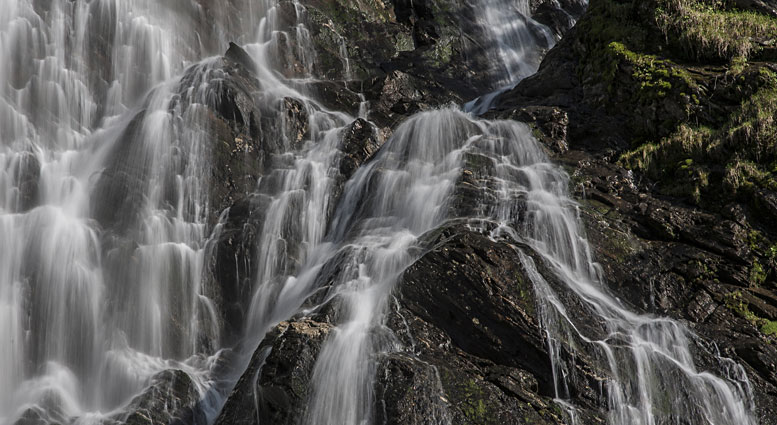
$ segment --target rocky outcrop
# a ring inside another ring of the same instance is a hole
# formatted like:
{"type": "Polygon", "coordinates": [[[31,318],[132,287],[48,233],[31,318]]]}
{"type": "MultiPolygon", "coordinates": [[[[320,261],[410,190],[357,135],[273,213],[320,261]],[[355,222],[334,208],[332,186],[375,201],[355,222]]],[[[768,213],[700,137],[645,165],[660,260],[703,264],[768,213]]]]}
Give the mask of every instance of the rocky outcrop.
{"type": "Polygon", "coordinates": [[[201,396],[194,381],[185,372],[175,369],[171,369],[159,373],[152,378],[149,386],[139,395],[134,398],[124,410],[125,413],[118,415],[114,418],[117,424],[136,425],[151,425],[160,423],[171,424],[198,424],[205,423],[205,419],[194,407],[199,401],[201,396]]]}
{"type": "MultiPolygon", "coordinates": [[[[251,266],[257,254],[257,236],[261,233],[267,209],[272,199],[265,194],[249,194],[245,191],[240,198],[232,202],[225,214],[217,231],[218,237],[214,246],[215,251],[210,269],[213,282],[213,297],[218,300],[222,313],[224,342],[232,343],[241,335],[252,296],[254,272],[251,266]]],[[[333,187],[331,197],[330,209],[334,208],[346,182],[362,164],[369,160],[377,151],[384,141],[373,124],[359,118],[339,130],[341,138],[338,167],[333,176],[333,187]]]]}
{"type": "Polygon", "coordinates": [[[246,370],[236,385],[215,423],[219,425],[234,424],[295,424],[302,417],[310,388],[309,384],[317,356],[326,338],[333,328],[331,324],[306,319],[282,322],[269,332],[254,354],[246,370]]]}
{"type": "MultiPolygon", "coordinates": [[[[318,84],[323,104],[338,105],[340,110],[351,111],[355,104],[350,93],[362,93],[371,106],[369,118],[386,132],[413,113],[451,103],[461,104],[495,88],[493,84],[504,71],[500,67],[494,45],[488,41],[490,36],[478,15],[480,6],[457,0],[437,0],[377,2],[357,2],[338,0],[304,0],[306,23],[309,29],[316,58],[312,73],[330,81],[318,84]]],[[[531,2],[532,18],[549,27],[557,38],[565,33],[583,13],[587,2],[580,0],[549,1],[539,0],[531,2]]]]}
{"type": "MultiPolygon", "coordinates": [[[[428,398],[442,398],[444,410],[455,423],[471,424],[510,423],[563,423],[569,419],[551,400],[555,396],[550,360],[540,323],[534,291],[519,256],[521,247],[494,241],[459,224],[453,224],[429,235],[431,250],[405,271],[394,292],[396,307],[389,315],[388,324],[408,349],[407,353],[387,354],[378,373],[384,394],[385,418],[391,423],[404,423],[401,419],[417,417],[416,406],[433,405],[428,398]],[[429,390],[416,391],[413,381],[423,379],[429,390]]],[[[603,402],[597,390],[604,376],[595,371],[584,355],[579,357],[573,380],[578,385],[570,390],[581,408],[578,412],[589,424],[604,422],[595,409],[603,402]]]]}

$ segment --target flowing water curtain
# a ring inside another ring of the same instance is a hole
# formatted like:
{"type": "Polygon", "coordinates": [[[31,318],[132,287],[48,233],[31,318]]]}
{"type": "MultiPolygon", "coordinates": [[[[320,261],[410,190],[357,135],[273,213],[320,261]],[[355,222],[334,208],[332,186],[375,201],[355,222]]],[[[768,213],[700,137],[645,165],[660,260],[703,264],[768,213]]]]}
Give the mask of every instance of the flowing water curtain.
{"type": "Polygon", "coordinates": [[[465,104],[464,109],[479,116],[491,108],[498,95],[517,85],[520,81],[536,72],[545,53],[556,44],[556,39],[550,29],[532,18],[530,1],[485,0],[480,4],[474,6],[472,11],[479,25],[478,31],[482,32],[481,36],[485,41],[482,54],[489,60],[489,93],[484,93],[479,97],[465,104]]]}
{"type": "Polygon", "coordinates": [[[498,89],[507,86],[512,86],[521,80],[535,73],[546,51],[552,47],[556,41],[550,29],[532,19],[530,2],[526,1],[486,0],[475,11],[485,30],[488,34],[486,39],[491,42],[487,53],[494,63],[499,65],[500,69],[496,70],[492,78],[492,89],[498,89]]]}
{"type": "MultiPolygon", "coordinates": [[[[44,371],[54,371],[58,366],[45,366],[49,361],[71,366],[64,375],[84,378],[97,352],[100,331],[98,319],[102,295],[102,281],[99,266],[99,244],[96,230],[85,218],[84,200],[89,196],[84,174],[74,175],[71,170],[88,168],[90,164],[76,151],[85,144],[97,115],[97,101],[83,72],[83,35],[75,33],[65,35],[73,22],[85,23],[87,12],[83,4],[66,3],[53,5],[48,12],[49,20],[44,20],[29,2],[9,2],[0,13],[0,53],[3,59],[0,69],[0,124],[2,139],[4,201],[0,208],[4,224],[2,239],[8,242],[2,249],[0,292],[4,309],[10,317],[3,322],[2,345],[8,347],[0,358],[1,368],[10,372],[0,393],[0,408],[4,416],[23,401],[25,395],[41,392],[25,379],[44,371]]],[[[55,378],[39,382],[54,389],[73,389],[63,381],[55,378]]]]}
{"type": "Polygon", "coordinates": [[[0,418],[6,418],[26,403],[46,400],[53,415],[64,417],[79,415],[83,410],[113,408],[139,388],[153,371],[166,365],[146,355],[181,359],[195,353],[202,299],[200,291],[207,206],[205,194],[208,157],[204,142],[209,132],[202,116],[211,99],[205,92],[208,64],[201,65],[203,78],[188,94],[175,77],[203,56],[223,51],[227,39],[239,39],[232,31],[250,36],[253,28],[249,2],[231,1],[212,11],[209,2],[116,1],[112,0],[38,2],[17,0],[5,3],[0,15],[0,132],[2,142],[0,179],[2,239],[9,242],[0,253],[0,302],[2,313],[0,363],[4,385],[0,393],[0,418]],[[132,143],[137,156],[120,159],[138,170],[142,208],[125,229],[111,228],[91,217],[101,198],[90,194],[115,146],[121,142],[132,143]],[[124,270],[105,270],[113,257],[128,261],[124,270]],[[131,125],[142,130],[128,138],[131,125]],[[187,102],[173,102],[184,96],[187,102]]]}
{"type": "Polygon", "coordinates": [[[333,220],[331,239],[334,243],[330,257],[342,265],[342,269],[335,279],[327,299],[338,308],[342,323],[324,344],[313,373],[311,398],[303,422],[313,424],[360,424],[372,420],[373,390],[376,369],[375,354],[400,349],[393,337],[381,326],[391,291],[401,274],[418,256],[417,248],[419,237],[441,224],[446,217],[451,193],[457,178],[464,150],[479,134],[482,129],[455,108],[418,114],[398,127],[394,135],[381,149],[375,159],[360,169],[348,183],[333,220]]]}

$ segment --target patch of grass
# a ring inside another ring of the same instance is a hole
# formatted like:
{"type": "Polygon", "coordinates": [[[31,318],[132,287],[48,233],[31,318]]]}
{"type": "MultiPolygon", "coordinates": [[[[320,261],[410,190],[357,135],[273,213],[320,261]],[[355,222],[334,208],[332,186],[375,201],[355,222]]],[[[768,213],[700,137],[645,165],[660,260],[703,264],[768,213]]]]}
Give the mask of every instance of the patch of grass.
{"type": "Polygon", "coordinates": [[[725,305],[736,314],[746,319],[754,325],[759,326],[761,319],[752,312],[749,308],[749,304],[744,300],[741,291],[735,291],[727,294],[725,301],[725,305]]]}
{"type": "Polygon", "coordinates": [[[642,171],[652,178],[667,183],[662,186],[664,194],[683,197],[689,197],[697,204],[702,201],[702,195],[707,189],[710,184],[709,168],[706,161],[711,139],[714,131],[707,127],[692,127],[687,124],[680,124],[676,132],[657,143],[647,143],[631,151],[624,153],[620,159],[620,164],[628,168],[642,171]]]}
{"type": "Polygon", "coordinates": [[[728,145],[747,147],[750,151],[749,157],[758,162],[773,161],[777,156],[777,74],[765,68],[761,68],[759,75],[763,80],[763,88],[757,91],[750,97],[743,101],[739,110],[734,113],[726,129],[728,145]]]}
{"type": "Polygon", "coordinates": [[[736,58],[747,58],[759,49],[759,41],[777,38],[777,20],[765,15],[749,11],[725,10],[723,3],[718,1],[704,2],[696,0],[657,0],[659,6],[655,11],[655,22],[668,39],[675,40],[682,51],[692,58],[731,61],[736,58]]]}
{"type": "Polygon", "coordinates": [[[620,163],[627,168],[641,171],[662,183],[664,193],[688,197],[699,204],[707,192],[713,198],[709,201],[729,200],[738,195],[748,196],[759,187],[777,191],[777,180],[775,176],[777,161],[777,74],[765,68],[760,68],[755,78],[759,86],[752,95],[743,100],[740,107],[734,110],[724,123],[716,129],[706,126],[693,126],[687,123],[680,124],[675,132],[657,142],[649,142],[621,155],[620,163]],[[717,169],[714,176],[709,171],[717,169]]]}

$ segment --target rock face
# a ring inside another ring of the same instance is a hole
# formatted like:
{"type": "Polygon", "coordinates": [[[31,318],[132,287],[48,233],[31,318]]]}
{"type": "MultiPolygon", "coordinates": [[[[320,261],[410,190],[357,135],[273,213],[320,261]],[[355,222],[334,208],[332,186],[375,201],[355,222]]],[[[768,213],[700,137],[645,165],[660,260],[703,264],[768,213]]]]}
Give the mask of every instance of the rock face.
{"type": "Polygon", "coordinates": [[[142,393],[133,399],[126,410],[130,413],[116,419],[121,423],[129,425],[150,425],[160,423],[174,424],[197,423],[204,423],[204,418],[195,416],[193,407],[200,398],[200,394],[195,384],[184,371],[171,369],[161,372],[152,378],[150,386],[142,393]]]}
{"type": "MultiPolygon", "coordinates": [[[[409,350],[403,353],[387,354],[381,364],[378,394],[383,394],[382,404],[386,410],[378,410],[378,416],[391,423],[419,423],[419,411],[434,410],[447,415],[455,423],[467,424],[528,423],[564,423],[568,418],[551,402],[554,394],[550,361],[536,309],[535,293],[519,257],[519,247],[497,242],[457,224],[430,235],[431,250],[406,270],[395,291],[397,307],[390,315],[388,323],[409,350]],[[425,382],[420,391],[417,382],[425,382]]],[[[595,410],[602,401],[596,391],[601,379],[595,375],[582,356],[574,373],[579,386],[570,390],[585,409],[578,412],[589,423],[603,422],[595,410]]]]}
{"type": "Polygon", "coordinates": [[[309,382],[318,354],[325,339],[332,330],[332,325],[307,319],[297,321],[281,322],[266,337],[254,355],[223,409],[216,423],[221,425],[232,424],[257,424],[261,423],[284,424],[294,424],[302,417],[309,392],[309,382]]]}

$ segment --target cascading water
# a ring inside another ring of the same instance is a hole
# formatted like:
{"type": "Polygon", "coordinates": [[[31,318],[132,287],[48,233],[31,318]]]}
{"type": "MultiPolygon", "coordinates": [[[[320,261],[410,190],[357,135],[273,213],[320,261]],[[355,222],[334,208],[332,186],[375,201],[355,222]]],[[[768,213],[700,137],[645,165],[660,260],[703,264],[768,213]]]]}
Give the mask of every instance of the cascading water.
{"type": "Polygon", "coordinates": [[[496,97],[513,87],[521,80],[535,73],[545,52],[552,47],[556,42],[549,28],[535,21],[531,17],[529,2],[522,1],[514,3],[501,0],[487,0],[476,12],[483,28],[493,42],[487,53],[499,69],[494,73],[491,91],[465,104],[464,109],[479,115],[490,109],[496,97]]]}
{"type": "MultiPolygon", "coordinates": [[[[325,292],[324,303],[338,310],[339,324],[321,350],[312,377],[312,394],[301,421],[310,424],[365,424],[373,420],[375,353],[406,350],[383,324],[391,292],[404,270],[420,257],[421,237],[451,219],[449,206],[468,151],[490,158],[500,197],[498,203],[482,205],[483,216],[466,218],[493,224],[492,236],[529,246],[521,259],[534,284],[552,358],[558,402],[568,407],[561,345],[575,346],[597,358],[608,375],[609,421],[614,424],[710,423],[751,424],[751,403],[743,373],[724,379],[695,369],[690,351],[691,332],[672,320],[634,314],[607,291],[592,258],[567,187],[569,178],[548,160],[526,126],[514,122],[482,120],[456,109],[422,112],[401,125],[373,159],[351,177],[335,207],[335,182],[343,132],[354,117],[322,107],[307,91],[314,55],[303,6],[293,2],[294,23],[272,3],[232,0],[215,7],[204,1],[101,0],[53,1],[12,0],[0,12],[0,242],[0,423],[11,422],[27,408],[37,408],[45,419],[58,422],[122,419],[121,408],[161,370],[182,369],[196,380],[207,420],[211,420],[268,328],[297,314],[310,295],[325,292]],[[283,129],[278,113],[286,99],[297,99],[307,117],[308,135],[300,141],[280,129],[253,197],[262,217],[252,265],[252,295],[233,370],[225,376],[210,372],[220,341],[216,304],[205,295],[205,270],[219,226],[211,233],[213,212],[208,190],[212,158],[210,118],[224,79],[221,58],[206,56],[220,53],[230,40],[241,42],[252,59],[259,89],[254,98],[283,129]],[[539,269],[537,258],[604,323],[605,335],[589,335],[576,323],[539,269]],[[333,260],[343,265],[331,281],[323,272],[333,260]]],[[[535,72],[543,51],[553,45],[549,30],[530,20],[528,2],[488,1],[477,10],[495,45],[491,54],[504,70],[492,88],[506,87],[535,72]]],[[[487,110],[497,92],[465,107],[476,112],[487,110]]],[[[350,60],[343,54],[345,78],[351,78],[350,60]]],[[[439,423],[451,422],[441,402],[439,423]]]]}
{"type": "MultiPolygon", "coordinates": [[[[310,198],[314,210],[326,210],[326,174],[336,158],[337,129],[351,120],[344,114],[327,112],[269,70],[272,52],[287,51],[291,37],[298,47],[288,55],[298,58],[304,73],[310,69],[310,47],[305,28],[298,25],[290,38],[281,33],[274,5],[237,0],[213,8],[209,3],[99,0],[39,2],[17,0],[5,5],[0,15],[0,125],[2,140],[0,155],[0,239],[4,242],[0,258],[0,422],[10,421],[29,408],[37,410],[40,417],[58,422],[111,415],[144,387],[155,373],[172,367],[188,371],[203,392],[208,388],[206,353],[220,342],[215,307],[203,288],[211,212],[208,196],[211,157],[209,115],[220,100],[221,58],[201,58],[222,51],[229,40],[248,41],[247,50],[254,55],[264,103],[276,106],[286,95],[301,99],[309,113],[315,154],[311,160],[281,155],[277,162],[292,162],[291,171],[278,170],[284,180],[278,205],[310,198]]],[[[314,244],[324,225],[322,216],[303,221],[283,222],[283,229],[308,227],[302,243],[314,244]]],[[[278,144],[287,152],[291,136],[282,134],[278,144]]],[[[290,270],[268,270],[267,275],[280,275],[290,270]]],[[[267,240],[277,236],[268,223],[267,240]]],[[[272,252],[275,261],[284,253],[272,252]]],[[[293,212],[305,218],[304,209],[293,212]]]]}
{"type": "Polygon", "coordinates": [[[500,197],[487,220],[495,220],[498,226],[491,235],[527,243],[553,271],[552,276],[583,301],[591,316],[601,320],[606,331],[601,337],[588,334],[580,318],[571,316],[559,297],[540,272],[531,256],[525,254],[520,257],[535,287],[554,369],[556,394],[574,419],[574,408],[566,402],[568,383],[565,371],[568,367],[559,350],[560,343],[594,355],[601,361],[600,367],[608,373],[607,389],[610,424],[708,423],[713,424],[755,424],[750,412],[752,403],[747,380],[741,373],[722,379],[710,373],[696,371],[690,349],[690,331],[671,319],[635,314],[607,291],[598,268],[594,262],[577,214],[577,206],[567,193],[568,177],[560,168],[550,163],[526,126],[510,122],[493,122],[495,137],[477,144],[478,152],[492,158],[494,174],[500,184],[500,197]]]}

